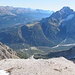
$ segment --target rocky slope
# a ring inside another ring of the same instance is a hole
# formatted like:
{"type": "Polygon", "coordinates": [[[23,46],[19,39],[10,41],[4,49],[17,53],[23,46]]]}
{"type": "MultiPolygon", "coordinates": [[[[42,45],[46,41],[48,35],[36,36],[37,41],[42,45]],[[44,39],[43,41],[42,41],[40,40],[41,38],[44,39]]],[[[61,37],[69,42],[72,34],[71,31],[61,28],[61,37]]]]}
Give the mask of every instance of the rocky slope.
{"type": "Polygon", "coordinates": [[[71,49],[63,51],[53,52],[48,54],[48,56],[49,58],[54,57],[58,57],[62,56],[68,59],[72,59],[75,58],[75,46],[71,48],[71,49]]]}
{"type": "Polygon", "coordinates": [[[15,54],[17,53],[10,48],[4,44],[3,45],[0,41],[0,60],[3,59],[16,58],[20,58],[15,54]]]}
{"type": "Polygon", "coordinates": [[[27,60],[23,59],[5,59],[0,61],[0,69],[3,70],[4,70],[10,73],[10,75],[75,75],[75,64],[73,62],[66,59],[62,57],[58,58],[46,59],[37,59],[39,60],[32,59],[25,59],[27,60]]]}
{"type": "Polygon", "coordinates": [[[54,13],[48,18],[42,19],[41,21],[41,25],[44,33],[47,38],[54,41],[56,43],[62,42],[65,38],[67,40],[68,38],[72,40],[68,41],[70,40],[67,41],[69,42],[65,41],[65,43],[72,43],[75,42],[74,36],[75,38],[74,34],[75,30],[74,31],[75,26],[74,28],[75,24],[74,22],[75,18],[75,11],[74,11],[68,7],[63,7],[61,10],[57,11],[54,13]]]}

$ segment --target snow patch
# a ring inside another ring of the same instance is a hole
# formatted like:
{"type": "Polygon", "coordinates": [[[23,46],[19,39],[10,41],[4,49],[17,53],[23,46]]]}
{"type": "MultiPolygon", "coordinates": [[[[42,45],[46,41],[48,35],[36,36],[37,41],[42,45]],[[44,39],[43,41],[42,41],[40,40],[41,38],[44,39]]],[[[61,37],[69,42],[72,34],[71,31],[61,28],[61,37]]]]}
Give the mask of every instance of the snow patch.
{"type": "Polygon", "coordinates": [[[68,40],[66,39],[64,39],[61,43],[51,48],[57,48],[61,46],[75,46],[75,43],[66,44],[64,43],[68,40]]]}
{"type": "Polygon", "coordinates": [[[51,48],[55,48],[59,47],[59,44],[53,47],[51,48]]]}
{"type": "Polygon", "coordinates": [[[9,73],[5,72],[7,71],[1,70],[0,71],[0,75],[9,75],[9,73]]]}

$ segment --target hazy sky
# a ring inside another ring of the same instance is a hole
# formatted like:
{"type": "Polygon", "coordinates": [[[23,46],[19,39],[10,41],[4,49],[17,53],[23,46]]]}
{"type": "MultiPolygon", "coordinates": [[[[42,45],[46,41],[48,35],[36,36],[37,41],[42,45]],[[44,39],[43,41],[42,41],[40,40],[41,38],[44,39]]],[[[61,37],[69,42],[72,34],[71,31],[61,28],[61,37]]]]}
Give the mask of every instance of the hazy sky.
{"type": "Polygon", "coordinates": [[[55,11],[60,9],[64,6],[68,6],[75,10],[75,0],[0,0],[0,6],[9,6],[20,7],[31,8],[36,9],[40,9],[53,10],[55,11]]]}

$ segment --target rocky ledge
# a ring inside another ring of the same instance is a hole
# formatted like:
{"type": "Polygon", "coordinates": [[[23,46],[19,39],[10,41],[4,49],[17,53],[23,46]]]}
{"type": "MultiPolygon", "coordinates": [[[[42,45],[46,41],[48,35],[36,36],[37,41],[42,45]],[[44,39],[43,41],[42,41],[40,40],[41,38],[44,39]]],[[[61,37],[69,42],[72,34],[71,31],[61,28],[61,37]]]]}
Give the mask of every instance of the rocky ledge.
{"type": "Polygon", "coordinates": [[[66,59],[62,57],[58,58],[46,59],[5,59],[0,61],[0,69],[5,71],[9,73],[9,75],[75,75],[75,64],[73,62],[66,59]]]}

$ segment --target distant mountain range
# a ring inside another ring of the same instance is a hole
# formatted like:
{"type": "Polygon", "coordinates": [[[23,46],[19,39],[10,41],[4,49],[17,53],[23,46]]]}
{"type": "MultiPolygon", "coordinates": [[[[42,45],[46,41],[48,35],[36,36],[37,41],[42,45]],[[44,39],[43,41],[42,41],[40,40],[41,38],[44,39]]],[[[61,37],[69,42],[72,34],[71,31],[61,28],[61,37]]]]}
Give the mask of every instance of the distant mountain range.
{"type": "Polygon", "coordinates": [[[49,16],[54,12],[52,11],[47,10],[35,9],[36,10],[29,8],[25,8],[11,7],[7,6],[3,7],[5,6],[0,6],[0,28],[3,28],[17,25],[22,24],[30,23],[30,22],[42,20],[40,19],[45,18],[49,16]]]}
{"type": "MultiPolygon", "coordinates": [[[[75,34],[74,36],[75,30],[75,22],[74,24],[75,20],[74,22],[75,18],[75,12],[71,9],[68,7],[63,7],[62,9],[54,13],[49,17],[41,20],[40,22],[33,22],[33,23],[20,26],[17,26],[13,27],[0,30],[0,41],[4,43],[10,43],[8,44],[13,43],[26,43],[30,45],[41,46],[52,46],[56,45],[60,43],[64,40],[66,41],[63,43],[74,43],[75,39],[75,34]],[[69,39],[71,40],[68,40],[69,39]]],[[[9,10],[9,7],[5,7],[8,8],[9,10]]],[[[2,22],[4,23],[3,20],[2,22]]]]}

